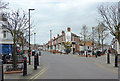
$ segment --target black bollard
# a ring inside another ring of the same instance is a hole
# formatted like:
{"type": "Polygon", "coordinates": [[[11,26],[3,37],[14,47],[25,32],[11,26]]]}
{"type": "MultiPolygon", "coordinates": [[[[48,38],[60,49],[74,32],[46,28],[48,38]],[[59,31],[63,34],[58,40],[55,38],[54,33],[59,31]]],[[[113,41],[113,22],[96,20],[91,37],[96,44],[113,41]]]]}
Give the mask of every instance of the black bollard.
{"type": "Polygon", "coordinates": [[[1,67],[0,65],[2,72],[1,71],[2,76],[1,81],[4,81],[4,77],[3,68],[3,60],[1,60],[1,67]]]}
{"type": "Polygon", "coordinates": [[[24,65],[23,72],[23,76],[26,76],[27,74],[27,57],[24,57],[24,65]]]}
{"type": "Polygon", "coordinates": [[[86,50],[86,59],[88,57],[87,52],[86,50]]]}
{"type": "Polygon", "coordinates": [[[37,66],[39,66],[39,55],[37,53],[37,66]]]}
{"type": "Polygon", "coordinates": [[[107,64],[110,64],[110,55],[111,54],[107,53],[107,64]]]}
{"type": "Polygon", "coordinates": [[[37,68],[37,55],[35,55],[34,58],[34,70],[38,69],[37,68]]]}
{"type": "Polygon", "coordinates": [[[39,50],[39,54],[41,57],[41,52],[39,50]]]}
{"type": "Polygon", "coordinates": [[[116,53],[115,56],[115,67],[118,67],[118,57],[116,53]]]}
{"type": "MultiPolygon", "coordinates": [[[[97,53],[95,54],[96,56],[97,59],[97,53]]],[[[94,51],[93,52],[94,54],[94,51]]]]}

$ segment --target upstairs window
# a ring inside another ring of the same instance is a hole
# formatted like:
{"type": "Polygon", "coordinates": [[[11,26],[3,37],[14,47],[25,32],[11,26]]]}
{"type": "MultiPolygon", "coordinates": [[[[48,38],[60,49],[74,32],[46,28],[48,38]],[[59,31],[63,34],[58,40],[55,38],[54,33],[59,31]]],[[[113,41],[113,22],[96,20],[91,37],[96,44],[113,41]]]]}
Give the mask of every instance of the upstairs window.
{"type": "Polygon", "coordinates": [[[3,31],[3,38],[6,38],[7,36],[7,31],[3,31]]]}

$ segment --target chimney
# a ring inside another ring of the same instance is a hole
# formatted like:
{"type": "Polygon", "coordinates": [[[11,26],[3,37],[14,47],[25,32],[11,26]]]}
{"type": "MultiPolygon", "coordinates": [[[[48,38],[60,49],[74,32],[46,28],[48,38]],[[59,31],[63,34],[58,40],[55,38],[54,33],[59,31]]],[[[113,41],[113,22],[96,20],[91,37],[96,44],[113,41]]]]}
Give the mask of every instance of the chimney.
{"type": "Polygon", "coordinates": [[[62,36],[64,33],[64,31],[62,31],[62,36]]]}
{"type": "Polygon", "coordinates": [[[70,32],[71,30],[70,26],[69,28],[68,26],[67,31],[70,32]]]}
{"type": "Polygon", "coordinates": [[[59,37],[59,34],[57,34],[57,37],[59,37]]]}

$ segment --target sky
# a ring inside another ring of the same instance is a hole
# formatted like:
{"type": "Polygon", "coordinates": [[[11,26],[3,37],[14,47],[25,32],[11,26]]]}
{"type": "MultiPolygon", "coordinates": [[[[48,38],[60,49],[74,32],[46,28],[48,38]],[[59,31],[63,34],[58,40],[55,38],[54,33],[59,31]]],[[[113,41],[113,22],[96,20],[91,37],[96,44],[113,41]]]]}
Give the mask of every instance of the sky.
{"type": "MultiPolygon", "coordinates": [[[[9,2],[8,8],[12,10],[22,9],[28,13],[28,9],[36,9],[33,11],[31,11],[31,22],[34,26],[34,27],[31,31],[31,33],[36,33],[36,44],[43,44],[48,42],[50,38],[50,30],[52,30],[52,38],[55,37],[57,37],[57,34],[61,35],[62,34],[62,30],[67,31],[67,27],[70,27],[72,32],[78,35],[80,35],[81,29],[83,25],[86,25],[88,27],[88,31],[90,32],[92,31],[92,27],[94,27],[98,25],[98,21],[97,21],[100,17],[99,13],[98,15],[97,7],[101,4],[106,4],[108,2],[117,2],[120,0],[2,0],[5,2],[9,2]]],[[[112,37],[109,33],[109,36],[105,39],[105,43],[111,44],[112,37]]],[[[31,42],[33,45],[34,41],[34,37],[32,34],[31,38],[31,42]]]]}

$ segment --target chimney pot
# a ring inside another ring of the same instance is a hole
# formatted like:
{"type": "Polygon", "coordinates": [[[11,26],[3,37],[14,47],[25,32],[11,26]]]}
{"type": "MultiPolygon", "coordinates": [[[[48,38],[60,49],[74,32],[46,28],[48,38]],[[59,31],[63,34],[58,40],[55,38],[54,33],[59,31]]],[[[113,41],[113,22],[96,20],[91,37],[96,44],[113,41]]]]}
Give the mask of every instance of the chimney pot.
{"type": "Polygon", "coordinates": [[[64,34],[64,31],[62,31],[62,34],[64,34]]]}
{"type": "Polygon", "coordinates": [[[70,32],[71,30],[70,26],[69,28],[68,26],[67,31],[70,32]]]}
{"type": "Polygon", "coordinates": [[[57,34],[57,37],[59,37],[59,34],[57,34]]]}

